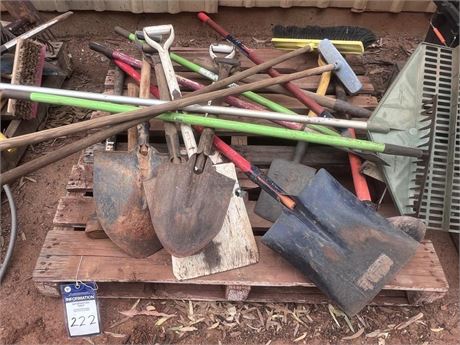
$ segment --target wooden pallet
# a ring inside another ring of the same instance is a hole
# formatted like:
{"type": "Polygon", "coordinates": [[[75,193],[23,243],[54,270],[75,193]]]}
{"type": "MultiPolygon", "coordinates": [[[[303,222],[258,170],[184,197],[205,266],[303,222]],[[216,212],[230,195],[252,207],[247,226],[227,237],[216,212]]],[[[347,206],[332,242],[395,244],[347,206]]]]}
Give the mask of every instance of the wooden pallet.
{"type": "MultiPolygon", "coordinates": [[[[94,150],[103,149],[104,145],[96,145],[84,151],[72,169],[67,185],[67,194],[60,199],[53,222],[54,226],[47,235],[33,273],[33,281],[41,293],[51,296],[59,296],[59,284],[76,280],[95,280],[99,286],[98,295],[103,298],[133,298],[255,301],[260,302],[285,302],[324,303],[328,300],[313,284],[275,252],[260,243],[260,236],[271,226],[270,222],[256,215],[253,211],[260,189],[242,174],[238,175],[241,188],[247,191],[246,207],[260,253],[260,261],[256,264],[238,269],[180,282],[173,276],[170,255],[163,250],[146,259],[134,259],[122,252],[105,236],[94,217],[95,207],[92,191],[92,154],[94,150]]],[[[436,300],[444,296],[448,289],[448,284],[438,258],[430,241],[424,241],[414,257],[382,291],[372,303],[398,305],[418,305],[436,300]]],[[[219,135],[260,168],[266,169],[274,158],[291,159],[294,149],[293,143],[222,131],[218,131],[219,135]]],[[[347,169],[348,161],[345,153],[331,148],[311,145],[302,163],[317,167],[325,167],[339,177],[345,186],[352,186],[347,169]]],[[[151,143],[162,153],[167,153],[161,123],[152,120],[151,133],[151,143]]],[[[208,63],[203,49],[176,48],[181,55],[204,64],[208,63]]],[[[283,71],[289,72],[313,63],[301,59],[280,65],[283,71]]],[[[385,217],[397,214],[391,203],[387,203],[380,210],[385,217]]],[[[319,78],[301,81],[307,89],[315,89],[319,78]]],[[[119,135],[116,149],[122,150],[126,148],[125,135],[119,135]]],[[[112,73],[106,79],[106,91],[110,92],[112,73]]],[[[275,54],[273,50],[262,50],[265,59],[275,54]]],[[[249,63],[243,59],[243,65],[247,67],[249,63]]],[[[371,94],[361,94],[370,99],[371,94]]],[[[99,112],[92,116],[102,116],[99,112]]],[[[256,78],[266,77],[261,75],[256,78]]]]}
{"type": "MultiPolygon", "coordinates": [[[[328,301],[311,282],[276,253],[260,243],[260,237],[272,224],[256,215],[253,211],[258,190],[249,180],[241,176],[240,185],[250,194],[246,204],[251,224],[256,237],[260,254],[260,260],[257,264],[239,269],[185,281],[177,281],[172,274],[171,256],[163,250],[146,259],[134,259],[121,252],[108,238],[96,239],[91,238],[84,232],[90,227],[94,227],[95,204],[92,195],[92,167],[91,152],[86,151],[72,169],[67,186],[67,195],[60,199],[53,222],[54,228],[48,233],[33,273],[33,281],[41,293],[51,296],[59,296],[59,284],[77,279],[97,281],[99,288],[99,296],[105,298],[193,299],[198,300],[242,300],[264,302],[287,302],[322,303],[328,301]]],[[[448,289],[447,281],[431,241],[424,241],[414,257],[375,299],[373,303],[391,305],[416,305],[434,301],[444,296],[448,289]]],[[[391,204],[385,204],[381,212],[386,216],[394,216],[395,210],[391,204]]]]}

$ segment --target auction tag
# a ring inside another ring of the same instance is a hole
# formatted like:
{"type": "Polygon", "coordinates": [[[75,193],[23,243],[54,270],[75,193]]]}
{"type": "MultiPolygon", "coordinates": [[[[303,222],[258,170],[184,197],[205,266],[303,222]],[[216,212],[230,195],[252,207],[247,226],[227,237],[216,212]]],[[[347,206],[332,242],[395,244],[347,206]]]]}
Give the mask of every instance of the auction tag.
{"type": "Polygon", "coordinates": [[[97,288],[95,283],[91,282],[78,282],[76,283],[62,284],[60,288],[65,308],[66,321],[67,327],[70,337],[86,336],[99,334],[101,332],[100,327],[100,322],[96,292],[97,288]]]}

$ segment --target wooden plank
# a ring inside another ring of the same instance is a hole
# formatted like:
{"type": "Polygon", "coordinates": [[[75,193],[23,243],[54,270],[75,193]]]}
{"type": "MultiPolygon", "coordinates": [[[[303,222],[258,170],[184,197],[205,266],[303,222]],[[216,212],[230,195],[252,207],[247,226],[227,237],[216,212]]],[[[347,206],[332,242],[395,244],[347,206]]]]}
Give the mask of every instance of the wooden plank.
{"type": "MultiPolygon", "coordinates": [[[[53,230],[48,233],[33,274],[34,282],[53,282],[74,280],[76,272],[80,280],[93,280],[99,282],[135,282],[178,283],[172,273],[170,256],[166,251],[162,250],[145,259],[138,259],[132,258],[120,250],[109,239],[94,240],[87,238],[83,232],[73,232],[53,230]]],[[[310,287],[315,286],[307,278],[288,263],[284,259],[260,242],[260,238],[256,238],[260,255],[259,263],[238,269],[186,281],[187,284],[224,285],[272,286],[301,286],[310,287]]],[[[424,241],[412,259],[384,289],[411,291],[428,291],[445,293],[449,286],[431,241],[424,241]]]]}
{"type": "MultiPolygon", "coordinates": [[[[214,285],[172,284],[163,284],[136,282],[126,283],[120,283],[112,282],[108,283],[100,282],[98,285],[98,298],[109,298],[160,299],[208,301],[227,301],[225,294],[226,286],[214,285]]],[[[320,304],[331,303],[331,301],[315,287],[265,287],[255,286],[250,288],[249,294],[245,301],[250,302],[274,303],[278,302],[291,303],[320,304]]],[[[403,291],[382,290],[369,305],[402,306],[406,306],[410,305],[405,292],[403,291]]],[[[60,297],[59,283],[40,282],[36,281],[35,284],[40,293],[49,296],[60,297]]]]}
{"type": "Polygon", "coordinates": [[[88,221],[91,215],[95,213],[95,206],[94,199],[91,197],[80,195],[70,195],[62,197],[59,201],[53,222],[54,226],[65,226],[80,227],[85,228],[88,221]]]}
{"type": "Polygon", "coordinates": [[[247,136],[235,135],[231,137],[231,144],[232,146],[241,145],[247,145],[248,143],[248,138],[247,136]]]}
{"type": "Polygon", "coordinates": [[[223,225],[220,231],[202,252],[183,258],[172,257],[172,263],[174,275],[178,279],[183,280],[225,271],[242,267],[256,263],[259,259],[259,255],[252,229],[250,219],[246,210],[243,198],[236,196],[235,191],[239,189],[239,185],[236,179],[236,172],[233,164],[221,164],[216,166],[216,170],[222,174],[236,180],[234,187],[232,196],[223,225]]]}

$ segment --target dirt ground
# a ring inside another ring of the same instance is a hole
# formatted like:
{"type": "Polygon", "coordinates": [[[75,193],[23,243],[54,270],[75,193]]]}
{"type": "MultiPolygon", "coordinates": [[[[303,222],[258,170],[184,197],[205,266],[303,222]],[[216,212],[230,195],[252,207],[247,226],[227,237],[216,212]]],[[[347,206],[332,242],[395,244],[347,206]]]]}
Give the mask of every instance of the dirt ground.
{"type": "MultiPolygon", "coordinates": [[[[368,307],[350,320],[338,315],[335,322],[327,305],[215,303],[171,301],[100,300],[100,309],[104,334],[91,338],[69,339],[65,330],[62,300],[39,295],[31,280],[31,275],[46,234],[52,228],[52,221],[59,198],[64,195],[68,175],[78,156],[77,154],[38,171],[12,185],[18,211],[19,235],[11,267],[0,289],[0,344],[107,344],[206,343],[271,344],[297,343],[320,344],[451,344],[458,343],[460,333],[458,327],[459,272],[457,252],[448,234],[439,232],[428,233],[427,238],[433,241],[450,284],[450,290],[444,299],[422,307],[368,307]],[[134,315],[141,311],[149,315],[134,315]],[[127,317],[119,312],[129,311],[127,317]],[[353,334],[355,339],[345,339],[353,334]]],[[[405,61],[427,32],[429,16],[422,14],[353,14],[346,10],[294,9],[256,9],[248,10],[223,8],[215,18],[225,27],[251,46],[269,46],[269,43],[259,43],[271,37],[271,26],[278,23],[296,25],[320,24],[325,25],[358,25],[370,28],[381,38],[379,46],[371,49],[365,55],[369,75],[377,88],[377,96],[381,95],[392,73],[394,62],[405,61]]],[[[156,24],[173,23],[176,31],[176,44],[184,46],[206,46],[218,38],[215,34],[200,24],[193,14],[165,15],[141,15],[83,12],[75,15],[54,30],[61,39],[68,41],[75,71],[64,88],[101,92],[109,61],[86,48],[89,40],[98,40],[117,48],[129,50],[129,43],[112,33],[112,27],[118,24],[130,29],[156,24]]],[[[52,127],[84,119],[87,113],[72,108],[52,107],[49,113],[48,126],[52,127]]],[[[23,162],[29,161],[76,139],[69,137],[33,146],[28,149],[23,162]]],[[[1,212],[3,241],[7,241],[10,221],[8,208],[2,195],[1,212]]]]}

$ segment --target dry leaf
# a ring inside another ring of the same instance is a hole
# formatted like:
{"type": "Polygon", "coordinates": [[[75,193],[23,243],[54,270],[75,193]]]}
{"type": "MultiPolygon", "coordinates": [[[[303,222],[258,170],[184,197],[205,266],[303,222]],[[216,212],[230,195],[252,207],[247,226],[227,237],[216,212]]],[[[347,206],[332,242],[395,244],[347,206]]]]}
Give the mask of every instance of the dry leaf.
{"type": "Polygon", "coordinates": [[[26,176],[24,178],[31,182],[36,183],[37,183],[37,180],[34,179],[30,177],[26,176]]]}
{"type": "Polygon", "coordinates": [[[174,315],[172,316],[166,316],[162,317],[158,320],[156,321],[155,326],[160,326],[169,319],[173,317],[174,317],[174,315]]]}
{"type": "Polygon", "coordinates": [[[364,328],[360,328],[356,333],[350,336],[342,337],[342,340],[352,340],[357,338],[361,336],[364,332],[364,328]]]}
{"type": "Polygon", "coordinates": [[[146,310],[148,311],[152,311],[157,309],[152,305],[148,305],[147,307],[146,305],[146,310]]]}
{"type": "Polygon", "coordinates": [[[335,317],[336,316],[340,316],[344,318],[345,320],[345,321],[352,332],[355,332],[353,327],[347,315],[342,311],[333,307],[330,303],[328,306],[328,309],[331,315],[338,326],[340,327],[340,325],[335,317]]]}
{"type": "Polygon", "coordinates": [[[302,335],[292,341],[297,342],[298,342],[302,340],[307,336],[307,332],[304,332],[302,335]]]}
{"type": "Polygon", "coordinates": [[[378,345],[385,345],[385,343],[386,343],[384,338],[378,338],[378,345]]]}
{"type": "Polygon", "coordinates": [[[300,326],[300,325],[301,324],[297,323],[294,330],[293,336],[296,337],[298,332],[298,330],[300,326]]]}
{"type": "Polygon", "coordinates": [[[305,325],[305,324],[296,314],[292,312],[291,314],[292,316],[297,322],[302,324],[305,325]]]}
{"type": "Polygon", "coordinates": [[[191,317],[194,315],[194,310],[193,305],[191,301],[189,301],[188,306],[188,316],[191,317]]]}
{"type": "Polygon", "coordinates": [[[335,308],[330,304],[328,304],[328,310],[333,319],[338,327],[342,327],[341,326],[335,316],[335,308]]]}
{"type": "Polygon", "coordinates": [[[206,318],[201,318],[199,319],[194,321],[188,324],[188,326],[191,326],[204,321],[205,319],[206,318]]]}
{"type": "Polygon", "coordinates": [[[365,335],[366,338],[373,338],[378,337],[381,333],[382,335],[382,330],[378,329],[374,331],[365,335]]]}
{"type": "Polygon", "coordinates": [[[439,327],[441,328],[431,328],[429,329],[433,332],[437,332],[435,333],[440,332],[444,330],[444,328],[439,327]]]}
{"type": "Polygon", "coordinates": [[[131,310],[126,311],[122,311],[119,313],[128,317],[133,317],[139,315],[149,316],[162,317],[170,317],[177,316],[174,314],[167,314],[155,311],[156,310],[144,310],[140,311],[131,309],[131,310]]]}
{"type": "Polygon", "coordinates": [[[107,331],[103,332],[107,335],[111,336],[115,338],[123,338],[128,336],[125,334],[120,334],[107,331]]]}
{"type": "Polygon", "coordinates": [[[247,327],[251,329],[256,331],[258,333],[261,331],[262,327],[254,327],[248,324],[246,324],[247,327]]]}
{"type": "Polygon", "coordinates": [[[183,327],[178,331],[183,332],[191,332],[197,330],[197,328],[196,327],[188,326],[187,327],[183,327]]]}
{"type": "Polygon", "coordinates": [[[423,318],[424,314],[422,313],[420,313],[412,317],[406,321],[399,324],[395,327],[396,330],[400,330],[405,328],[407,327],[416,321],[422,318],[423,318]]]}

